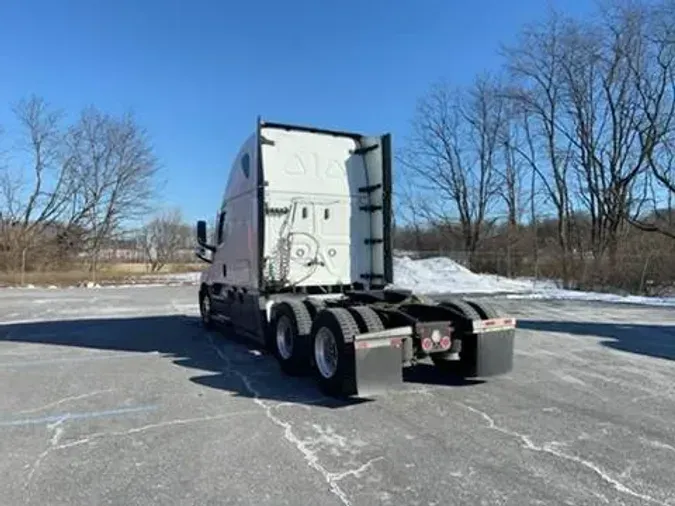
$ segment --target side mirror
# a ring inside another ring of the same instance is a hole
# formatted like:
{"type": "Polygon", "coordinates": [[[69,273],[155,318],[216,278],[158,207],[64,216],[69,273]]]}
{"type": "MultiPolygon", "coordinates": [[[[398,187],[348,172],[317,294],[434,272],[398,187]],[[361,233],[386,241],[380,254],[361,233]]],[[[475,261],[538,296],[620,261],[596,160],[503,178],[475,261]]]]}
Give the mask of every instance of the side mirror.
{"type": "Polygon", "coordinates": [[[214,252],[216,248],[214,246],[207,244],[207,228],[206,221],[200,219],[197,223],[197,241],[199,246],[212,252],[214,252]]]}
{"type": "Polygon", "coordinates": [[[206,243],[207,229],[207,225],[205,221],[200,219],[197,223],[197,239],[199,244],[202,245],[206,243]]]}

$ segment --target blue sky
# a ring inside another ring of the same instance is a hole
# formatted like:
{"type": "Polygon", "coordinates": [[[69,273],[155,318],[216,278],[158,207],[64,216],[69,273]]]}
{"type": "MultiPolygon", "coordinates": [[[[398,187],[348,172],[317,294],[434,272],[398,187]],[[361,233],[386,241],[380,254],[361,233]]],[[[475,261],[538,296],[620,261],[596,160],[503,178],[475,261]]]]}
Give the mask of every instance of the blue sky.
{"type": "Polygon", "coordinates": [[[335,2],[302,0],[241,2],[209,0],[169,0],[65,1],[27,0],[0,4],[0,124],[10,125],[9,104],[33,92],[74,114],[90,103],[112,113],[132,110],[151,135],[168,180],[163,199],[166,206],[180,206],[189,221],[213,216],[226,182],[232,157],[255,126],[255,117],[372,133],[393,132],[395,146],[404,140],[416,101],[439,77],[459,85],[469,83],[477,73],[498,67],[498,43],[511,41],[523,24],[544,16],[549,5],[578,16],[592,9],[590,0],[455,1],[451,0],[343,1],[335,2]]]}

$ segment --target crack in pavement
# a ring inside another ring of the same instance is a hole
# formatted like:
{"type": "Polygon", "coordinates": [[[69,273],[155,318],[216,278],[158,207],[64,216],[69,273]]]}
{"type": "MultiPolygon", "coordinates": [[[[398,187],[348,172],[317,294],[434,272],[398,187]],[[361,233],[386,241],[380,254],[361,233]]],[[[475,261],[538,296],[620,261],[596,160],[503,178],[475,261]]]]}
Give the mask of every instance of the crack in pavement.
{"type": "Polygon", "coordinates": [[[605,482],[610,485],[619,492],[626,494],[645,501],[663,506],[670,506],[670,504],[659,500],[648,495],[640,493],[630,488],[611,476],[598,465],[590,461],[577,456],[562,452],[555,448],[561,444],[557,442],[549,442],[539,446],[533,443],[529,436],[498,426],[492,417],[480,410],[471,406],[458,402],[455,403],[471,412],[481,416],[488,424],[487,428],[520,440],[523,444],[523,447],[534,452],[546,453],[562,459],[574,462],[594,472],[605,482]]]}
{"type": "Polygon", "coordinates": [[[280,402],[272,406],[272,409],[278,409],[284,407],[291,407],[304,409],[310,411],[311,409],[310,404],[316,404],[323,401],[323,398],[316,398],[318,399],[313,399],[298,401],[286,401],[280,402]]]}
{"type": "Polygon", "coordinates": [[[357,468],[341,472],[332,472],[327,470],[319,461],[316,451],[309,448],[313,440],[306,441],[302,440],[294,433],[292,423],[283,420],[274,414],[275,405],[266,403],[260,398],[261,394],[253,385],[249,376],[245,373],[233,367],[232,362],[214,342],[212,336],[208,334],[209,342],[218,355],[225,363],[227,370],[238,377],[253,397],[253,402],[263,409],[266,417],[276,425],[283,429],[283,437],[300,451],[308,466],[318,472],[325,480],[329,486],[331,492],[338,497],[345,506],[351,506],[352,504],[345,492],[339,485],[340,481],[351,476],[359,478],[373,463],[384,459],[384,457],[377,457],[369,460],[357,468]]]}
{"type": "Polygon", "coordinates": [[[215,415],[183,419],[176,419],[150,424],[121,431],[107,431],[90,434],[80,439],[59,445],[54,448],[59,450],[92,443],[98,439],[110,437],[123,437],[150,430],[175,425],[183,425],[222,419],[251,414],[257,414],[258,410],[245,410],[215,415]]]}
{"type": "Polygon", "coordinates": [[[64,430],[62,425],[68,417],[65,414],[62,418],[55,422],[47,425],[47,429],[54,432],[53,433],[50,439],[49,446],[41,453],[38,456],[30,467],[30,469],[24,485],[24,489],[26,494],[26,500],[28,500],[30,493],[30,486],[32,483],[33,478],[40,465],[49,454],[57,448],[59,441],[63,434],[64,430]]]}
{"type": "Polygon", "coordinates": [[[655,448],[663,449],[665,450],[669,450],[675,452],[675,446],[665,443],[661,441],[649,439],[643,437],[639,438],[645,443],[655,448]]]}
{"type": "Polygon", "coordinates": [[[123,431],[113,431],[94,433],[88,435],[80,439],[66,443],[59,444],[63,436],[65,429],[63,424],[72,417],[67,413],[54,422],[47,425],[47,429],[53,433],[48,446],[45,450],[38,455],[32,465],[28,466],[30,470],[24,484],[24,488],[26,495],[26,502],[30,496],[30,487],[38,469],[42,463],[52,452],[67,449],[86,444],[91,444],[100,439],[110,437],[127,436],[159,428],[176,425],[182,425],[221,419],[250,414],[258,414],[259,410],[245,410],[216,415],[183,419],[177,419],[145,425],[140,427],[136,427],[123,431]]]}
{"type": "Polygon", "coordinates": [[[86,394],[79,395],[73,396],[69,396],[53,402],[44,405],[39,407],[20,411],[16,414],[26,414],[33,413],[57,406],[69,402],[83,399],[104,393],[108,393],[114,391],[114,389],[108,389],[106,390],[101,390],[90,392],[86,394]]]}

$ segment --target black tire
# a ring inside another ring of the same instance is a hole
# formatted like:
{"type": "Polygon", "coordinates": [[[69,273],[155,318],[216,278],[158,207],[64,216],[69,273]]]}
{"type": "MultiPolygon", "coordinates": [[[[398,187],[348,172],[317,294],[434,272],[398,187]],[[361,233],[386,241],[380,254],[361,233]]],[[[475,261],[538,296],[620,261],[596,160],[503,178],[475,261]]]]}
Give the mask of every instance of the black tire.
{"type": "Polygon", "coordinates": [[[467,319],[472,320],[482,320],[481,316],[476,310],[473,306],[466,301],[458,298],[452,298],[441,301],[439,304],[441,306],[452,310],[467,319]]]}
{"type": "Polygon", "coordinates": [[[319,389],[325,394],[332,397],[345,398],[357,394],[354,348],[353,343],[353,336],[359,334],[359,326],[350,312],[343,308],[328,308],[319,312],[312,326],[311,337],[311,350],[314,367],[314,373],[319,389]],[[333,371],[323,370],[319,353],[324,337],[328,342],[332,339],[335,346],[334,351],[337,360],[337,364],[333,371]]]}
{"type": "Polygon", "coordinates": [[[312,319],[305,305],[298,301],[284,301],[275,306],[270,329],[271,334],[269,343],[272,351],[284,373],[293,376],[303,375],[307,372],[308,360],[308,340],[312,325],[312,319]]]}
{"type": "Polygon", "coordinates": [[[371,307],[365,306],[353,306],[348,309],[354,318],[360,330],[360,333],[365,333],[385,330],[385,328],[380,317],[371,307]]]}
{"type": "Polygon", "coordinates": [[[303,302],[309,312],[312,319],[313,320],[320,311],[325,308],[325,304],[323,301],[314,299],[304,299],[303,302]]]}
{"type": "Polygon", "coordinates": [[[212,318],[212,310],[211,299],[207,289],[204,286],[199,293],[199,306],[200,310],[201,322],[202,326],[207,330],[213,330],[215,326],[214,322],[212,318]]]}
{"type": "Polygon", "coordinates": [[[483,301],[479,302],[471,300],[467,300],[466,302],[473,307],[476,312],[480,315],[481,319],[487,319],[500,318],[500,314],[493,305],[487,302],[483,301]]]}

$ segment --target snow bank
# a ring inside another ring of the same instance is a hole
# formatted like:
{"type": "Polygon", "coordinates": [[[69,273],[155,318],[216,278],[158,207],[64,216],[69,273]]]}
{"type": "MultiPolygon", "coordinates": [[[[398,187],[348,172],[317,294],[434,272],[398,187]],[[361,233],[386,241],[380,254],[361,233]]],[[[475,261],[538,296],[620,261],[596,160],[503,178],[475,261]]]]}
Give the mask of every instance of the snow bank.
{"type": "Polygon", "coordinates": [[[514,293],[531,292],[544,284],[524,279],[513,279],[492,275],[476,274],[445,256],[418,260],[413,260],[408,257],[394,258],[394,285],[428,295],[446,293],[514,293]]]}
{"type": "Polygon", "coordinates": [[[413,260],[408,257],[394,259],[394,285],[428,295],[441,294],[502,294],[509,298],[517,299],[562,300],[579,300],[675,307],[675,297],[622,296],[613,294],[559,289],[553,281],[518,278],[513,279],[495,275],[483,274],[476,274],[446,257],[438,257],[419,260],[413,260]]]}

